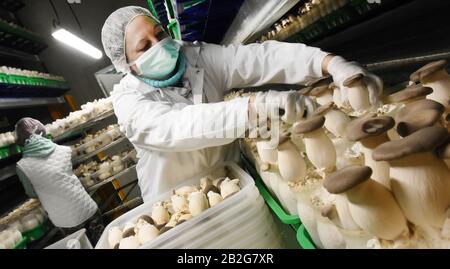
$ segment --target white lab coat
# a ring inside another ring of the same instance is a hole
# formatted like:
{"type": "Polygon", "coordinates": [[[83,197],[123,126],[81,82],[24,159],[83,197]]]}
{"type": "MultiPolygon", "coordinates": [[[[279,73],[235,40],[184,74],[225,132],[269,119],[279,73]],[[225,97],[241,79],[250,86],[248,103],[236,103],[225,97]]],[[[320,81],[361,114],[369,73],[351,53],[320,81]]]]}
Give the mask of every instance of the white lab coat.
{"type": "Polygon", "coordinates": [[[113,104],[121,130],[137,149],[139,161],[137,167],[139,184],[144,202],[181,184],[184,180],[220,163],[230,160],[237,160],[240,154],[235,139],[243,136],[246,130],[248,102],[248,97],[227,102],[223,102],[224,94],[229,89],[263,86],[267,84],[303,84],[314,78],[322,76],[322,61],[327,54],[319,49],[299,44],[293,44],[270,41],[265,43],[242,46],[233,45],[225,47],[217,45],[201,43],[183,43],[182,50],[188,62],[183,79],[184,88],[172,88],[156,89],[144,83],[131,74],[126,75],[112,92],[113,104]],[[235,134],[232,138],[223,138],[223,132],[235,134]],[[208,127],[207,135],[203,132],[208,127]]]}

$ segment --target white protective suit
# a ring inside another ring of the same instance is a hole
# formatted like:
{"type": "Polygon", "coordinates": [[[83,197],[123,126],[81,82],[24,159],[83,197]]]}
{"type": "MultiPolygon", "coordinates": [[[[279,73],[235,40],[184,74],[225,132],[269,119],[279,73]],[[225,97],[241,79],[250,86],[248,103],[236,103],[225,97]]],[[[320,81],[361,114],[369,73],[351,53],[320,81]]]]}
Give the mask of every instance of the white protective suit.
{"type": "Polygon", "coordinates": [[[188,62],[183,79],[183,88],[172,88],[157,89],[146,84],[131,74],[125,76],[112,93],[114,109],[121,129],[137,149],[139,160],[137,167],[140,188],[144,202],[147,202],[156,196],[170,190],[188,178],[200,173],[206,169],[229,160],[237,160],[239,156],[238,144],[234,143],[237,137],[242,137],[246,130],[248,114],[248,98],[243,98],[223,103],[224,94],[228,89],[254,87],[269,84],[303,84],[314,78],[322,77],[322,61],[328,54],[319,49],[300,44],[293,44],[270,41],[262,44],[254,44],[243,46],[232,45],[227,47],[202,43],[183,43],[182,50],[188,62]],[[237,135],[233,138],[205,138],[202,127],[217,123],[208,134],[215,135],[225,132],[233,132],[237,135]]]}
{"type": "Polygon", "coordinates": [[[97,212],[98,207],[94,200],[88,194],[78,178],[73,174],[72,165],[72,151],[69,147],[57,145],[53,153],[45,157],[23,157],[17,164],[18,171],[25,176],[31,183],[42,205],[48,214],[50,219],[55,226],[62,228],[73,228],[83,223],[93,216],[97,212]]]}

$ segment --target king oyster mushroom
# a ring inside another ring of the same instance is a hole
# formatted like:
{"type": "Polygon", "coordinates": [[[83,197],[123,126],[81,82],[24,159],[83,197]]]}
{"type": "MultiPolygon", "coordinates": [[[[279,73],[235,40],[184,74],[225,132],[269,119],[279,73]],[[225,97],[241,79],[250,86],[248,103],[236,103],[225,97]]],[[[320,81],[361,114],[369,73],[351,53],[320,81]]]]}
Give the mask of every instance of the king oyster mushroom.
{"type": "MultiPolygon", "coordinates": [[[[285,181],[289,181],[293,182],[304,179],[306,175],[306,164],[304,160],[296,146],[291,142],[290,138],[287,134],[283,134],[279,136],[278,141],[272,140],[272,144],[271,146],[277,149],[278,169],[281,176],[285,181]]],[[[272,168],[272,165],[269,166],[272,168]]]]}
{"type": "Polygon", "coordinates": [[[263,163],[266,163],[274,165],[277,164],[278,160],[278,154],[276,149],[277,148],[272,146],[270,140],[262,140],[256,142],[257,152],[263,163]]]}
{"type": "Polygon", "coordinates": [[[338,171],[328,176],[324,182],[324,186],[329,193],[345,196],[349,203],[350,212],[354,220],[363,230],[372,235],[387,240],[394,240],[407,230],[407,222],[401,210],[390,191],[382,185],[375,181],[370,179],[372,172],[371,167],[349,166],[338,171]]]}
{"type": "Polygon", "coordinates": [[[426,99],[426,97],[432,93],[434,91],[430,87],[426,87],[422,85],[410,85],[410,86],[387,97],[387,102],[394,104],[406,105],[409,104],[414,103],[414,102],[426,99]]]}
{"type": "Polygon", "coordinates": [[[439,127],[428,127],[418,131],[403,139],[389,142],[381,145],[375,149],[372,156],[375,161],[388,161],[391,167],[390,174],[392,191],[401,208],[405,214],[408,220],[417,225],[427,225],[437,228],[441,228],[445,220],[449,215],[450,197],[450,173],[444,162],[433,155],[431,151],[437,148],[447,139],[449,135],[446,129],[439,127]]]}
{"type": "Polygon", "coordinates": [[[351,141],[358,141],[362,144],[361,150],[364,155],[365,165],[371,168],[373,172],[372,179],[378,182],[390,190],[390,167],[388,162],[377,162],[372,159],[372,153],[375,148],[382,144],[390,141],[387,131],[393,128],[395,123],[393,118],[384,116],[380,117],[376,117],[376,114],[370,114],[369,116],[352,121],[348,126],[347,131],[347,139],[351,141]]]}
{"type": "Polygon", "coordinates": [[[222,196],[218,193],[211,191],[210,190],[207,194],[208,199],[209,201],[210,207],[213,207],[223,201],[223,200],[222,196]]]}
{"type": "Polygon", "coordinates": [[[191,193],[194,192],[198,191],[198,188],[194,186],[183,186],[174,191],[174,194],[182,195],[187,196],[191,193]]]}
{"type": "Polygon", "coordinates": [[[220,187],[220,193],[223,198],[224,199],[240,191],[239,181],[241,181],[239,179],[235,179],[231,180],[228,178],[225,179],[225,180],[221,182],[220,187]]]}
{"type": "Polygon", "coordinates": [[[329,87],[333,92],[333,101],[339,109],[340,108],[344,106],[344,101],[343,103],[342,98],[341,91],[338,85],[334,82],[333,81],[330,85],[329,83],[329,87]]]}
{"type": "Polygon", "coordinates": [[[444,107],[440,104],[432,100],[421,100],[408,105],[403,108],[398,112],[396,116],[396,120],[397,126],[396,125],[397,132],[400,136],[405,137],[423,128],[432,126],[436,124],[440,119],[444,111],[444,107]]]}
{"type": "Polygon", "coordinates": [[[154,221],[156,226],[164,225],[165,224],[169,221],[170,217],[170,216],[169,212],[167,208],[167,204],[164,202],[158,202],[153,205],[151,217],[154,221]]]}
{"type": "Polygon", "coordinates": [[[370,108],[371,106],[369,99],[369,95],[366,84],[364,80],[364,75],[358,74],[349,78],[344,82],[343,86],[348,88],[348,99],[351,107],[356,111],[366,110],[370,108]]]}
{"type": "Polygon", "coordinates": [[[140,228],[136,236],[137,236],[138,242],[142,245],[143,245],[151,241],[157,237],[158,237],[159,233],[159,230],[153,225],[146,223],[140,227],[140,228]]]}
{"type": "Polygon", "coordinates": [[[335,221],[339,222],[336,210],[334,206],[325,206],[321,211],[321,215],[317,217],[317,231],[321,242],[326,249],[344,249],[346,246],[345,241],[337,226],[334,222],[335,221]]]}
{"type": "Polygon", "coordinates": [[[330,87],[329,89],[329,85],[325,85],[323,86],[317,87],[311,90],[309,94],[309,96],[311,96],[315,97],[316,101],[319,105],[325,105],[331,102],[333,102],[333,91],[330,87]]]}
{"type": "Polygon", "coordinates": [[[434,90],[428,97],[428,99],[433,100],[441,104],[446,107],[447,112],[450,112],[450,76],[447,72],[446,69],[448,62],[444,60],[433,62],[428,64],[418,70],[411,75],[410,80],[413,82],[422,82],[423,86],[430,87],[434,90]]]}
{"type": "Polygon", "coordinates": [[[336,137],[345,137],[345,131],[347,127],[351,120],[349,116],[348,116],[343,112],[338,109],[334,102],[331,102],[327,104],[320,107],[314,112],[313,116],[325,116],[325,122],[324,127],[336,137]]]}
{"type": "Polygon", "coordinates": [[[136,249],[140,247],[139,241],[136,236],[128,236],[130,237],[123,238],[120,242],[118,248],[121,249],[136,249]]]}
{"type": "Polygon", "coordinates": [[[192,216],[194,217],[198,215],[204,211],[209,208],[208,200],[205,194],[201,191],[196,191],[198,192],[193,192],[189,194],[189,199],[188,197],[189,203],[189,210],[192,216]]]}
{"type": "Polygon", "coordinates": [[[122,239],[122,232],[119,227],[115,226],[109,230],[108,237],[108,241],[110,248],[114,248],[122,239]]]}
{"type": "Polygon", "coordinates": [[[189,209],[187,198],[183,195],[175,194],[171,196],[172,209],[173,207],[174,212],[187,212],[189,209]]]}
{"type": "Polygon", "coordinates": [[[311,162],[316,168],[325,172],[330,172],[335,169],[336,161],[336,151],[334,146],[332,142],[329,137],[325,133],[323,128],[322,128],[325,122],[325,117],[320,117],[316,116],[304,121],[299,122],[295,123],[292,129],[293,133],[298,134],[303,134],[306,151],[308,158],[311,162]]]}

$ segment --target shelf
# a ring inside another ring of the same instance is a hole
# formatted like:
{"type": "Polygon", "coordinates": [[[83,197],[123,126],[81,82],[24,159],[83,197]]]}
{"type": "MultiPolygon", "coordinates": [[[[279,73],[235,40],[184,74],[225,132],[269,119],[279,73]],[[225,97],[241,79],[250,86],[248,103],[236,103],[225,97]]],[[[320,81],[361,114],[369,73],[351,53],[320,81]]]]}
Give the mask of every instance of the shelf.
{"type": "Polygon", "coordinates": [[[125,141],[129,141],[126,139],[128,138],[122,137],[118,139],[103,147],[99,148],[92,152],[81,156],[74,159],[73,162],[74,165],[77,164],[81,163],[93,157],[99,153],[105,151],[110,148],[114,147],[116,145],[120,144],[125,141]]]}
{"type": "Polygon", "coordinates": [[[18,146],[14,144],[11,145],[0,147],[0,160],[2,161],[6,160],[10,158],[19,158],[20,160],[20,156],[22,151],[21,147],[18,146]]]}
{"type": "Polygon", "coordinates": [[[133,208],[143,203],[143,199],[140,197],[138,197],[126,202],[119,206],[101,215],[106,216],[108,216],[113,214],[122,210],[130,207],[133,208]]]}
{"type": "Polygon", "coordinates": [[[53,141],[56,143],[63,141],[63,140],[71,138],[71,137],[79,135],[88,129],[94,126],[99,123],[99,122],[112,116],[115,115],[113,110],[112,110],[96,117],[94,121],[89,121],[74,128],[66,130],[63,134],[53,138],[53,141]]]}
{"type": "Polygon", "coordinates": [[[295,32],[292,34],[279,34],[275,39],[288,42],[297,43],[309,43],[320,40],[326,37],[363,22],[373,18],[382,14],[386,11],[389,11],[411,1],[412,0],[400,0],[402,1],[385,0],[378,4],[374,2],[370,3],[365,0],[350,0],[348,4],[319,19],[305,28],[295,32]]]}
{"type": "Polygon", "coordinates": [[[0,45],[0,57],[8,58],[12,58],[16,59],[17,58],[27,61],[29,61],[41,63],[41,61],[37,55],[21,51],[8,47],[7,47],[0,45]]]}
{"type": "Polygon", "coordinates": [[[245,0],[226,33],[221,43],[225,45],[233,44],[248,43],[255,39],[255,37],[261,35],[263,31],[271,26],[299,2],[299,0],[285,0],[271,1],[249,0],[245,0]]]}
{"type": "Polygon", "coordinates": [[[0,109],[8,109],[19,108],[28,107],[43,106],[48,105],[61,104],[65,103],[65,101],[64,97],[60,97],[40,98],[35,97],[33,98],[1,98],[0,96],[0,109]]]}
{"type": "Polygon", "coordinates": [[[65,93],[70,90],[69,85],[63,86],[61,83],[60,87],[42,86],[34,85],[18,84],[14,84],[10,83],[0,82],[0,98],[14,98],[33,97],[37,98],[50,97],[60,97],[65,93]]]}
{"type": "Polygon", "coordinates": [[[0,19],[0,44],[8,47],[35,54],[39,53],[48,47],[43,38],[33,33],[31,33],[20,27],[14,27],[10,25],[6,22],[0,19]]]}
{"type": "Polygon", "coordinates": [[[99,188],[125,175],[136,169],[136,165],[134,165],[114,175],[109,178],[102,181],[86,189],[91,194],[95,193],[99,188]]]}
{"type": "Polygon", "coordinates": [[[0,0],[0,7],[10,11],[12,12],[16,12],[25,6],[25,5],[22,1],[18,0],[0,0]]]}

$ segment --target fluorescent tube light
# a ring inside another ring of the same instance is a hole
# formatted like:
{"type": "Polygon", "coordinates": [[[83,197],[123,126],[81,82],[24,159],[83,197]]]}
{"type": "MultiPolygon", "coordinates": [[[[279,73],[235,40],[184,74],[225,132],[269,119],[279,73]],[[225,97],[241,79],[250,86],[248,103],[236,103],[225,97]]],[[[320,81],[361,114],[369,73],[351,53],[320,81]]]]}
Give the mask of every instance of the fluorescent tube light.
{"type": "Polygon", "coordinates": [[[90,56],[95,59],[100,59],[103,57],[103,53],[99,50],[85,41],[75,35],[64,29],[59,29],[52,33],[53,37],[63,43],[73,48],[90,56]]]}

